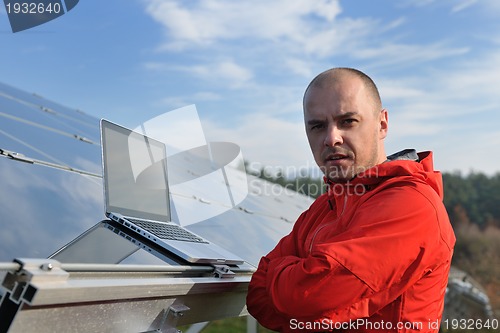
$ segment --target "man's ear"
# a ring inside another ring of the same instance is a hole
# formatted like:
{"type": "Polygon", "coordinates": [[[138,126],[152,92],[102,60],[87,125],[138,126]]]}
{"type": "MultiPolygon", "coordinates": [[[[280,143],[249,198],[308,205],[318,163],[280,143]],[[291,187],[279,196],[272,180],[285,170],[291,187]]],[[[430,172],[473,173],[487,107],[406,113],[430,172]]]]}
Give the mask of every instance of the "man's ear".
{"type": "Polygon", "coordinates": [[[379,135],[380,139],[385,139],[386,135],[387,137],[388,127],[388,112],[385,108],[381,110],[379,116],[379,127],[380,125],[379,135]]]}

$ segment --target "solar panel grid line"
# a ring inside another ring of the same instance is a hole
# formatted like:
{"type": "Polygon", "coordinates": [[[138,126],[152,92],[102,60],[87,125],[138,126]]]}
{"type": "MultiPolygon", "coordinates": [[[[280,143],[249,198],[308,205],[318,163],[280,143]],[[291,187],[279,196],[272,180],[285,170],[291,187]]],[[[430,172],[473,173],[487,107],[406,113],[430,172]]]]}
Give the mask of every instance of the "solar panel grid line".
{"type": "MultiPolygon", "coordinates": [[[[94,128],[93,124],[83,121],[77,118],[63,113],[55,110],[52,108],[39,104],[31,102],[26,101],[22,99],[18,98],[0,91],[0,97],[4,97],[11,100],[24,105],[30,107],[40,110],[46,113],[61,117],[77,122],[86,126],[90,128],[94,128]]],[[[78,110],[74,110],[74,111],[84,115],[87,115],[82,111],[78,110]]],[[[44,98],[38,95],[33,95],[42,99],[44,98]]]]}
{"type": "MultiPolygon", "coordinates": [[[[0,128],[0,133],[7,137],[36,152],[49,159],[57,164],[64,165],[64,163],[56,158],[48,154],[23,140],[19,138],[18,137],[8,133],[1,129],[0,128]]],[[[14,153],[21,154],[17,152],[16,152],[14,153]]]]}
{"type": "MultiPolygon", "coordinates": [[[[5,112],[0,112],[0,116],[10,120],[16,123],[27,125],[45,131],[66,137],[95,146],[100,146],[100,143],[88,138],[96,135],[90,135],[84,131],[73,126],[67,121],[57,116],[59,113],[49,108],[32,103],[25,102],[10,95],[0,92],[0,101],[10,101],[15,104],[9,106],[3,105],[5,112]],[[34,110],[40,117],[31,117],[31,114],[35,115],[34,110]],[[21,107],[18,109],[15,105],[17,102],[21,107]],[[74,132],[65,131],[66,128],[74,132]],[[17,112],[20,114],[15,114],[17,112]],[[47,121],[42,120],[47,119],[47,121]]],[[[10,138],[26,147],[28,147],[59,164],[65,164],[38,149],[31,146],[24,141],[18,138],[14,139],[15,135],[11,135],[10,138]]],[[[26,134],[24,128],[17,136],[25,138],[26,134]]],[[[7,126],[10,133],[13,126],[7,126]]],[[[12,150],[17,150],[10,147],[8,148],[12,150]]]]}
{"type": "Polygon", "coordinates": [[[36,123],[22,118],[18,117],[2,112],[0,112],[0,116],[16,121],[35,127],[49,131],[74,139],[76,139],[83,142],[95,145],[100,146],[100,143],[95,142],[87,138],[71,133],[63,131],[47,126],[36,123]]]}
{"type": "Polygon", "coordinates": [[[36,159],[29,158],[22,154],[19,154],[15,152],[11,152],[0,148],[0,156],[6,157],[11,159],[17,161],[33,164],[36,164],[54,168],[83,175],[90,176],[97,178],[102,178],[102,175],[75,168],[60,164],[53,163],[36,159]]]}
{"type": "Polygon", "coordinates": [[[204,203],[205,204],[212,204],[223,207],[227,208],[232,209],[239,212],[247,214],[253,214],[257,216],[272,218],[278,220],[284,221],[289,223],[293,223],[295,221],[291,221],[285,217],[277,215],[270,214],[263,210],[248,209],[240,205],[232,207],[222,202],[214,201],[207,202],[202,200],[194,195],[188,196],[190,195],[185,195],[171,191],[171,196],[183,197],[184,198],[204,203]]]}
{"type": "MultiPolygon", "coordinates": [[[[296,220],[291,221],[290,219],[281,215],[276,215],[267,213],[266,214],[267,210],[261,209],[250,208],[244,205],[231,206],[223,202],[211,200],[209,201],[195,195],[187,195],[175,192],[176,191],[171,191],[171,195],[191,199],[196,200],[202,203],[207,204],[212,204],[228,208],[233,208],[247,214],[254,214],[271,218],[285,221],[286,222],[292,223],[296,220]]],[[[282,202],[279,202],[285,206],[287,205],[282,202]]],[[[262,182],[265,182],[265,180],[258,180],[262,182]]],[[[304,207],[297,208],[303,210],[304,207]]],[[[294,194],[289,194],[292,196],[294,194]]]]}

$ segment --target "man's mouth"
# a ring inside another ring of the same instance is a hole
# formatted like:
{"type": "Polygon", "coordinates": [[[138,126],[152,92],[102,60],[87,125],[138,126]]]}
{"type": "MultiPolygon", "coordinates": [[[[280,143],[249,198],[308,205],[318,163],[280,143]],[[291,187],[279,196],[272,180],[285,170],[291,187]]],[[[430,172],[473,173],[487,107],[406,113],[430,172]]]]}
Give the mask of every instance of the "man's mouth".
{"type": "Polygon", "coordinates": [[[331,154],[326,157],[325,162],[332,161],[336,161],[348,158],[348,156],[343,154],[331,154]]]}

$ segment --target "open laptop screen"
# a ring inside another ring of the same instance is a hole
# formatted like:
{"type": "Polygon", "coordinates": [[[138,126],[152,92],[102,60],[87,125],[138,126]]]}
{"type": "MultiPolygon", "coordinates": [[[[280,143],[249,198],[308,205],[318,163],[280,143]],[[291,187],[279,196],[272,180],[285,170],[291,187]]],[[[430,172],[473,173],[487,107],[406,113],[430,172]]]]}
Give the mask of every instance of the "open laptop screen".
{"type": "Polygon", "coordinates": [[[166,157],[165,144],[103,119],[101,123],[101,131],[104,191],[106,213],[111,212],[139,218],[163,221],[170,221],[170,205],[167,178],[166,157]]]}

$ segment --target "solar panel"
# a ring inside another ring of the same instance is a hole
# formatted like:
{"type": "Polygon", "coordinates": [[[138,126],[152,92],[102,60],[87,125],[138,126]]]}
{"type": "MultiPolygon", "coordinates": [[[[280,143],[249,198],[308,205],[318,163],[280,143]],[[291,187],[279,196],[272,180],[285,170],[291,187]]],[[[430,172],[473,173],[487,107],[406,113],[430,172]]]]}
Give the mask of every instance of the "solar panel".
{"type": "MultiPolygon", "coordinates": [[[[46,257],[65,244],[104,218],[102,195],[99,120],[78,110],[65,107],[34,94],[25,92],[0,83],[0,157],[0,166],[3,177],[0,193],[0,207],[2,211],[0,241],[0,261],[8,261],[18,257],[46,257]]],[[[212,184],[210,179],[201,187],[187,181],[207,174],[196,155],[183,154],[182,158],[171,157],[168,161],[169,176],[174,184],[184,182],[185,186],[172,189],[171,198],[175,201],[173,219],[178,221],[180,217],[175,212],[184,209],[194,212],[215,211],[212,217],[194,216],[202,221],[188,226],[194,232],[242,257],[250,263],[256,265],[262,255],[272,249],[280,238],[291,230],[293,223],[300,213],[310,205],[312,199],[290,192],[280,191],[273,193],[264,191],[271,184],[247,174],[249,194],[245,199],[233,207],[214,199],[210,192],[221,184],[212,184]]],[[[159,263],[158,259],[141,250],[123,262],[128,263],[159,263]]],[[[246,194],[237,182],[229,189],[236,195],[246,194]]]]}

